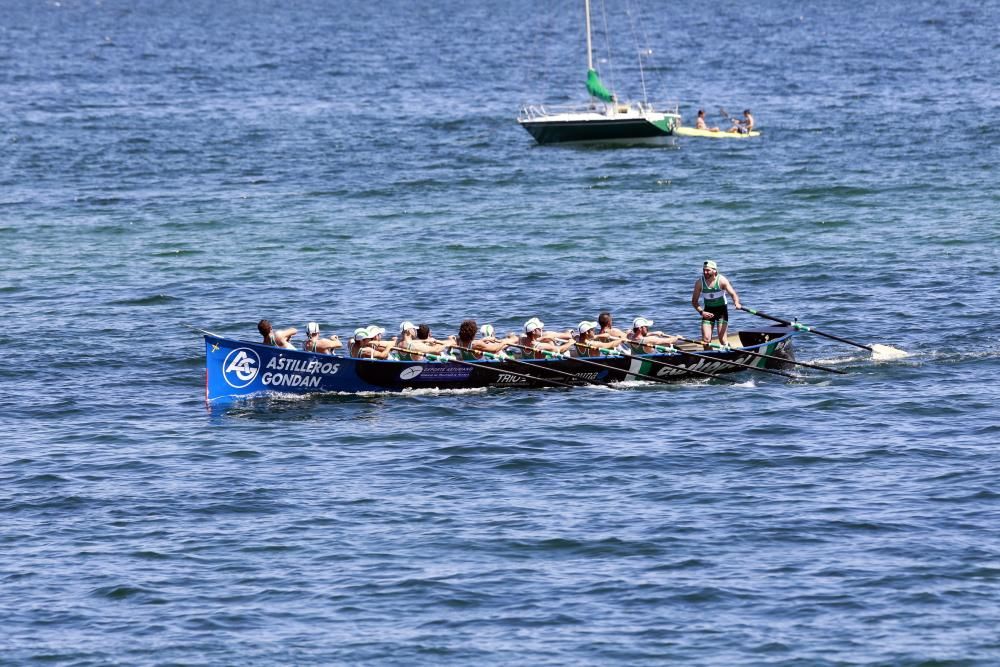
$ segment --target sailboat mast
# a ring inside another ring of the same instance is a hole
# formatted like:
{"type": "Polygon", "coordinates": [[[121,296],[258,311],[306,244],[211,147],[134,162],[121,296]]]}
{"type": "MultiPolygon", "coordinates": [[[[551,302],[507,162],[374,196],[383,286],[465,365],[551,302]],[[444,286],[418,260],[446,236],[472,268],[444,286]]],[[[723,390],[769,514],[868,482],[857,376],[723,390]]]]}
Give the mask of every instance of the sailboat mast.
{"type": "Polygon", "coordinates": [[[588,70],[593,70],[592,48],[591,33],[590,2],[590,0],[584,0],[585,8],[586,38],[588,70]]]}

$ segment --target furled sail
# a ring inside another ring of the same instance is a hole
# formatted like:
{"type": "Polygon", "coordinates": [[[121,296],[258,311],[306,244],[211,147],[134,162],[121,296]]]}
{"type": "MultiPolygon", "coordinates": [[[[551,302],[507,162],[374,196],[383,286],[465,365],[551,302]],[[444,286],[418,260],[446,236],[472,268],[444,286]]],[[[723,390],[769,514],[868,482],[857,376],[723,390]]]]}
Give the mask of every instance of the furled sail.
{"type": "Polygon", "coordinates": [[[592,96],[606,102],[612,102],[615,98],[607,89],[601,81],[597,73],[594,69],[589,69],[587,77],[587,90],[592,96]]]}

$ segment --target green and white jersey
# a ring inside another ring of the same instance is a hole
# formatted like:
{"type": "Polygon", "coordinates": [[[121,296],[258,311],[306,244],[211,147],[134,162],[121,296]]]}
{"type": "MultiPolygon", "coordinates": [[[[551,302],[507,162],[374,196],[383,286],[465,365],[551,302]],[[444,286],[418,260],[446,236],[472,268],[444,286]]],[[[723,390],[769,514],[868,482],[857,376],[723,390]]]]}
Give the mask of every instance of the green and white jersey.
{"type": "Polygon", "coordinates": [[[701,280],[701,294],[703,301],[705,308],[723,306],[727,304],[726,293],[721,287],[722,274],[718,274],[710,286],[702,276],[701,280]]]}

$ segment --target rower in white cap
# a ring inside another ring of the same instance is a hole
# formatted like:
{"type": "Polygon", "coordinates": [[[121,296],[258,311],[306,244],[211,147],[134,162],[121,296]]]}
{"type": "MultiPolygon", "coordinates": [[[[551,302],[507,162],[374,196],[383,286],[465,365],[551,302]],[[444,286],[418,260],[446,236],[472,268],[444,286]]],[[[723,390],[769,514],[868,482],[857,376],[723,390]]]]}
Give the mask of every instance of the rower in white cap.
{"type": "Polygon", "coordinates": [[[666,335],[662,332],[654,332],[650,333],[648,328],[655,323],[651,320],[641,316],[634,319],[632,330],[627,336],[628,340],[632,347],[633,351],[650,353],[655,351],[654,346],[661,345],[670,345],[679,339],[679,337],[666,335]]]}
{"type": "Polygon", "coordinates": [[[409,321],[405,321],[400,324],[400,339],[396,344],[398,354],[401,360],[420,361],[424,360],[426,354],[441,354],[447,347],[446,343],[433,340],[422,340],[418,338],[419,326],[409,321]]]}
{"type": "Polygon", "coordinates": [[[314,352],[324,354],[332,354],[335,349],[341,348],[344,346],[336,335],[329,338],[321,338],[319,326],[317,322],[309,322],[307,326],[307,338],[303,343],[303,350],[309,352],[314,352]]]}
{"type": "Polygon", "coordinates": [[[576,332],[576,339],[574,345],[571,349],[571,356],[579,357],[600,356],[600,350],[614,350],[627,340],[624,334],[616,338],[612,337],[607,340],[597,340],[595,337],[602,327],[599,323],[585,320],[578,325],[576,332]]]}
{"type": "Polygon", "coordinates": [[[559,343],[552,342],[555,338],[555,334],[547,334],[544,330],[544,323],[536,317],[532,317],[524,325],[524,335],[519,338],[518,343],[522,356],[533,358],[542,358],[545,352],[557,353],[561,354],[569,349],[575,343],[571,337],[563,342],[559,343]]]}

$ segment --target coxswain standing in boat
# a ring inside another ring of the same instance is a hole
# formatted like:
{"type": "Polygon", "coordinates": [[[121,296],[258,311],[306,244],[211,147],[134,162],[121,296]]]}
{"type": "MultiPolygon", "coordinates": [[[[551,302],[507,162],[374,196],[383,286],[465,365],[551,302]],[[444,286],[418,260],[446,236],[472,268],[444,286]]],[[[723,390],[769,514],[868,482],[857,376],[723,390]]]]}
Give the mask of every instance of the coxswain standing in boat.
{"type": "Polygon", "coordinates": [[[289,341],[297,332],[297,328],[291,327],[280,330],[274,330],[270,321],[266,319],[261,319],[258,324],[258,330],[263,338],[263,344],[282,348],[295,350],[297,348],[289,341]]]}
{"type": "Polygon", "coordinates": [[[734,305],[738,310],[742,308],[739,297],[735,289],[727,278],[719,273],[716,262],[707,259],[703,264],[702,275],[695,283],[691,301],[693,307],[698,311],[702,318],[702,343],[708,350],[712,339],[713,326],[717,328],[719,342],[724,346],[728,344],[728,312],[726,292],[732,297],[734,305]],[[699,305],[699,298],[703,299],[704,305],[699,305]]]}
{"type": "Polygon", "coordinates": [[[702,109],[698,109],[697,115],[695,129],[713,132],[720,132],[720,127],[709,127],[706,122],[705,117],[705,111],[702,109]]]}
{"type": "Polygon", "coordinates": [[[627,337],[629,343],[634,351],[645,353],[649,353],[654,352],[657,345],[664,346],[671,345],[680,338],[676,336],[669,336],[661,332],[649,332],[648,327],[655,323],[651,320],[641,316],[634,319],[632,330],[627,337]]]}
{"type": "Polygon", "coordinates": [[[309,322],[307,325],[307,339],[303,344],[303,350],[309,352],[314,352],[324,354],[333,354],[334,350],[344,346],[336,335],[329,338],[321,338],[319,326],[317,322],[309,322]]]}
{"type": "Polygon", "coordinates": [[[602,341],[597,340],[595,335],[601,328],[598,322],[582,321],[577,328],[576,339],[570,351],[571,356],[578,357],[599,356],[601,350],[614,350],[627,341],[623,331],[620,337],[602,341]]]}
{"type": "Polygon", "coordinates": [[[544,332],[544,324],[537,318],[532,318],[524,324],[524,335],[518,339],[519,348],[521,355],[527,358],[543,358],[545,352],[561,354],[569,349],[574,343],[572,337],[562,343],[551,342],[562,334],[544,332]]]}

